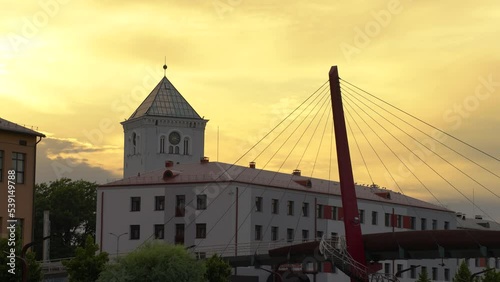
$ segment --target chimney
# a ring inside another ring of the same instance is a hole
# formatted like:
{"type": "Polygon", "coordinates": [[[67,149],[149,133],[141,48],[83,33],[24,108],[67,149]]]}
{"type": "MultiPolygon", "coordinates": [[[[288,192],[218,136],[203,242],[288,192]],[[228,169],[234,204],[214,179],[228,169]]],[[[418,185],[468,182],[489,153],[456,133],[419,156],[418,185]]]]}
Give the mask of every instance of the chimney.
{"type": "Polygon", "coordinates": [[[253,161],[249,163],[249,167],[253,169],[255,169],[256,163],[253,161]]]}
{"type": "Polygon", "coordinates": [[[297,169],[293,170],[293,173],[292,174],[297,176],[301,176],[301,170],[297,169]]]}
{"type": "Polygon", "coordinates": [[[173,167],[174,163],[173,161],[168,160],[166,161],[165,162],[165,167],[173,167]]]}
{"type": "Polygon", "coordinates": [[[201,159],[201,163],[208,163],[209,161],[209,157],[204,157],[201,159]]]}

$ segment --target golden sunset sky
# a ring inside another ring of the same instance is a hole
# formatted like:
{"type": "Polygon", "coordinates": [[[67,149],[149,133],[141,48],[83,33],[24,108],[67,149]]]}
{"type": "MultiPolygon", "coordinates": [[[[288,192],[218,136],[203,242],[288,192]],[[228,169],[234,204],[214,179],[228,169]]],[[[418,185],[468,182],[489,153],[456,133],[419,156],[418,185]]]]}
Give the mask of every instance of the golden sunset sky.
{"type": "MultiPolygon", "coordinates": [[[[208,119],[205,154],[215,161],[217,153],[217,129],[220,129],[219,161],[232,163],[328,79],[328,71],[332,65],[337,65],[342,78],[433,125],[499,158],[500,128],[500,2],[496,0],[482,1],[423,1],[411,0],[369,1],[365,0],[339,1],[160,0],[143,1],[117,0],[48,0],[16,2],[1,0],[0,27],[0,117],[36,129],[48,136],[39,144],[37,182],[46,182],[61,177],[80,178],[101,183],[122,176],[123,158],[123,131],[120,122],[128,118],[164,75],[162,67],[166,56],[168,78],[201,116],[208,119]]],[[[500,179],[442,148],[438,150],[494,193],[471,181],[439,160],[429,157],[428,161],[453,180],[463,194],[474,199],[487,214],[500,222],[500,179]]],[[[471,215],[481,212],[454,189],[420,165],[415,171],[442,203],[451,208],[471,215]]],[[[445,142],[496,174],[500,172],[499,162],[461,145],[448,138],[445,142]]],[[[434,202],[435,198],[412,177],[403,177],[400,183],[407,194],[434,202]]],[[[371,183],[362,161],[350,138],[355,179],[359,183],[371,183]]],[[[379,162],[367,154],[369,167],[373,167],[374,182],[397,191],[397,187],[385,177],[379,162]]],[[[326,149],[321,151],[316,177],[328,178],[328,158],[326,149]]],[[[387,151],[381,151],[394,168],[398,166],[387,151]]],[[[273,161],[266,169],[279,170],[279,161],[273,161]]],[[[310,165],[315,156],[315,150],[308,159],[303,166],[310,165]]],[[[288,172],[296,166],[288,163],[282,170],[288,172]]],[[[338,179],[336,170],[332,170],[332,180],[338,179]]],[[[244,165],[253,159],[245,158],[240,163],[244,165]]],[[[410,140],[411,149],[419,148],[410,140]]],[[[433,131],[414,121],[417,126],[433,131]]],[[[369,151],[368,144],[359,144],[369,151]]],[[[307,175],[308,167],[301,167],[307,175]]]]}

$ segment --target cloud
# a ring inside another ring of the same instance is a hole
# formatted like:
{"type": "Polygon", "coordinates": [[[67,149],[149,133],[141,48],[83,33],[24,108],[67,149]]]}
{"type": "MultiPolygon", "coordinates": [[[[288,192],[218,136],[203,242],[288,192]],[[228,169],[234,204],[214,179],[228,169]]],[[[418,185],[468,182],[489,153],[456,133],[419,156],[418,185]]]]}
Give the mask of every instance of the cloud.
{"type": "Polygon", "coordinates": [[[121,148],[110,146],[97,147],[77,140],[72,138],[61,138],[49,137],[41,140],[37,148],[37,162],[36,183],[52,181],[64,177],[74,179],[81,179],[102,184],[121,177],[121,164],[111,166],[102,161],[112,159],[116,160],[122,150],[121,148]]]}

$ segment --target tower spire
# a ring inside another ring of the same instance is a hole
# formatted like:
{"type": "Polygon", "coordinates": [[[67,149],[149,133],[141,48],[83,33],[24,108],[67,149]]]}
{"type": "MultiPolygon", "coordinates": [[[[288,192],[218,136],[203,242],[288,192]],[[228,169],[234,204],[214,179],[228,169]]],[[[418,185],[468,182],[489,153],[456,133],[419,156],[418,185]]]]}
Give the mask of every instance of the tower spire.
{"type": "Polygon", "coordinates": [[[166,71],[167,67],[166,62],[166,56],[165,56],[163,68],[164,70],[164,77],[166,77],[166,71]]]}

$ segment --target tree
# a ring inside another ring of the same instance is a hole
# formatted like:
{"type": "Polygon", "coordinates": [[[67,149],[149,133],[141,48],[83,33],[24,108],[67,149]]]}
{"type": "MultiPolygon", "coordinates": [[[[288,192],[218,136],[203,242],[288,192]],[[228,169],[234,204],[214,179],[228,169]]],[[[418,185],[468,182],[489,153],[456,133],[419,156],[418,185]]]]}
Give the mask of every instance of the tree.
{"type": "Polygon", "coordinates": [[[471,272],[470,271],[466,262],[466,260],[464,260],[460,265],[458,270],[453,279],[453,282],[459,282],[470,281],[471,272]]]}
{"type": "Polygon", "coordinates": [[[427,272],[425,268],[423,268],[418,277],[418,278],[417,282],[431,282],[430,278],[428,276],[427,272]]]}
{"type": "MultiPolygon", "coordinates": [[[[96,212],[96,195],[97,184],[82,180],[73,181],[67,178],[63,178],[52,182],[37,184],[35,187],[35,197],[34,201],[35,209],[35,240],[40,240],[43,236],[43,214],[44,210],[49,210],[51,224],[50,255],[51,259],[73,257],[77,246],[83,246],[86,238],[88,234],[95,238],[96,212]]],[[[42,244],[38,244],[35,248],[38,258],[41,259],[42,251],[42,244]]]]}
{"type": "Polygon", "coordinates": [[[219,256],[215,253],[212,257],[205,261],[206,272],[205,273],[205,280],[212,282],[229,282],[229,278],[231,274],[231,266],[219,256]]]}
{"type": "Polygon", "coordinates": [[[496,270],[492,269],[494,270],[490,270],[483,274],[483,276],[481,280],[481,282],[499,282],[500,280],[500,272],[496,272],[496,270]]]}
{"type": "MultiPolygon", "coordinates": [[[[0,253],[3,255],[0,255],[0,281],[5,282],[14,282],[21,281],[22,275],[22,263],[19,257],[21,255],[22,243],[19,230],[17,230],[15,234],[16,234],[15,246],[15,257],[12,261],[8,256],[10,255],[10,249],[13,248],[12,243],[10,246],[8,239],[0,238],[0,253]],[[10,265],[8,264],[12,262],[14,262],[15,266],[14,274],[9,273],[8,270],[11,269],[10,265]]],[[[35,254],[32,252],[27,252],[25,258],[28,268],[28,275],[27,280],[30,282],[37,282],[42,281],[42,276],[40,263],[35,260],[35,254]]]]}
{"type": "Polygon", "coordinates": [[[121,258],[115,263],[107,264],[105,269],[101,274],[97,281],[104,282],[126,282],[131,281],[154,282],[158,281],[167,282],[204,282],[204,267],[202,263],[196,260],[187,252],[183,246],[176,245],[172,245],[157,241],[147,243],[136,250],[121,258]]]}
{"type": "Polygon", "coordinates": [[[77,247],[74,258],[70,260],[64,260],[62,263],[67,269],[69,276],[69,282],[93,282],[97,280],[100,273],[104,270],[105,265],[108,261],[108,254],[104,252],[96,255],[96,253],[99,249],[98,245],[94,243],[94,239],[88,234],[84,247],[77,247]]]}

